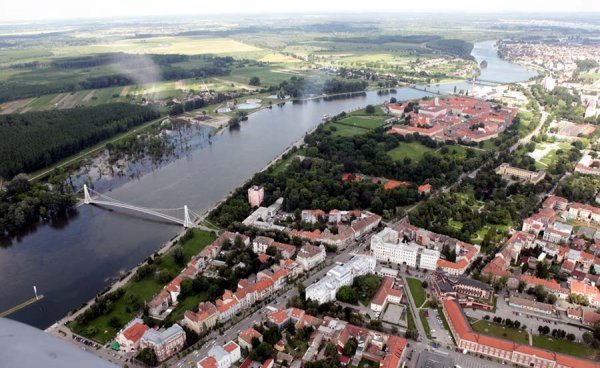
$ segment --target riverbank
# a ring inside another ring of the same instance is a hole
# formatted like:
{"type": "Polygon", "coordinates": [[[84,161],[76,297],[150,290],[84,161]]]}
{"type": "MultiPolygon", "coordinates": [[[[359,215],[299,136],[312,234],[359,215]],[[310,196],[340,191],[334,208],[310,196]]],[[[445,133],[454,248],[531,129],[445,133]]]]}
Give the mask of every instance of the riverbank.
{"type": "MultiPolygon", "coordinates": [[[[127,272],[125,277],[123,277],[109,286],[93,298],[89,300],[75,312],[69,314],[61,319],[51,326],[46,329],[47,332],[59,337],[64,338],[68,337],[59,332],[62,327],[67,327],[68,323],[74,320],[87,309],[91,307],[95,301],[97,297],[103,296],[115,291],[128,283],[136,273],[139,268],[148,264],[147,259],[127,272]]],[[[324,122],[322,122],[305,133],[306,134],[291,144],[282,152],[262,168],[259,172],[263,172],[276,163],[287,153],[291,151],[294,147],[299,147],[303,144],[305,136],[313,132],[324,122]]],[[[187,230],[184,229],[168,241],[164,243],[157,249],[155,253],[162,256],[168,253],[179,241],[185,234],[187,230]]],[[[229,193],[204,211],[201,217],[195,220],[196,225],[202,224],[205,220],[209,213],[226,201],[232,195],[229,193]]],[[[251,174],[240,186],[245,186],[255,174],[251,174]]],[[[213,230],[218,234],[220,229],[213,230]]],[[[259,111],[257,110],[252,113],[259,111]]]]}

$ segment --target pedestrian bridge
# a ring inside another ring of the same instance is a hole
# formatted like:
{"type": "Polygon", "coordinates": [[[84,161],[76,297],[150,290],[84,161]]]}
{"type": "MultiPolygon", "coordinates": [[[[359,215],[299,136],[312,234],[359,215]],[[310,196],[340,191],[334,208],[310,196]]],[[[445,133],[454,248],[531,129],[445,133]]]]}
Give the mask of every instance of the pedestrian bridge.
{"type": "Polygon", "coordinates": [[[193,228],[197,227],[195,221],[201,216],[188,209],[188,205],[178,208],[167,209],[151,208],[147,208],[130,204],[120,201],[98,192],[90,188],[85,183],[83,188],[84,194],[84,204],[93,204],[112,207],[121,208],[146,214],[160,218],[181,225],[186,228],[193,228]],[[180,217],[177,215],[183,215],[180,217]]]}

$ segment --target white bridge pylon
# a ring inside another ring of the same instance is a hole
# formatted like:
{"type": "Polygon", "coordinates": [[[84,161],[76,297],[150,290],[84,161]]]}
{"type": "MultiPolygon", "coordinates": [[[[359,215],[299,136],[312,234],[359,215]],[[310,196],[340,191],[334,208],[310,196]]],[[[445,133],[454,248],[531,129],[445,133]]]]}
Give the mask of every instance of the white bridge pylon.
{"type": "Polygon", "coordinates": [[[191,213],[196,218],[201,217],[189,209],[187,205],[179,208],[167,209],[146,208],[133,205],[122,202],[107,196],[88,188],[85,183],[83,188],[84,194],[84,204],[94,204],[122,208],[147,214],[155,216],[181,225],[187,228],[193,228],[197,226],[192,219],[191,213]],[[183,210],[183,219],[162,212],[170,211],[180,211],[183,210]],[[92,195],[99,197],[97,198],[93,197],[92,195]]]}

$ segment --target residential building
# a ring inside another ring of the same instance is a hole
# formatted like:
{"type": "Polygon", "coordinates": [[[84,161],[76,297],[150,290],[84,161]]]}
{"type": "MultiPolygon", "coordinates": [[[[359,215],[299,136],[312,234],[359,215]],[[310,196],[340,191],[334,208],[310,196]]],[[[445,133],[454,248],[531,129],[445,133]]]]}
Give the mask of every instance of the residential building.
{"type": "Polygon", "coordinates": [[[209,302],[204,302],[199,304],[197,313],[190,311],[185,311],[182,323],[184,325],[199,335],[204,333],[213,327],[214,327],[218,319],[218,312],[216,307],[213,303],[209,302]]]}
{"type": "Polygon", "coordinates": [[[301,247],[296,257],[296,261],[301,265],[303,270],[307,271],[313,268],[326,260],[326,253],[325,246],[321,245],[317,247],[309,244],[306,244],[301,247]]]}
{"type": "Polygon", "coordinates": [[[595,286],[587,283],[574,280],[569,280],[570,293],[573,294],[586,296],[589,302],[590,306],[596,307],[600,307],[600,290],[595,286]]]}
{"type": "Polygon", "coordinates": [[[197,368],[229,368],[235,363],[241,360],[241,350],[240,346],[233,341],[231,341],[222,346],[216,345],[211,348],[208,352],[206,357],[197,363],[197,368]]]}
{"type": "Polygon", "coordinates": [[[534,288],[539,285],[543,286],[546,291],[552,293],[561,299],[566,299],[569,294],[569,289],[562,287],[559,283],[554,280],[543,279],[536,277],[528,275],[522,275],[518,278],[525,283],[527,288],[534,288]]]}
{"type": "Polygon", "coordinates": [[[166,330],[160,331],[152,329],[148,329],[143,335],[140,341],[140,348],[148,348],[153,350],[159,362],[161,362],[180,351],[185,344],[186,338],[185,332],[178,324],[174,324],[166,330]]]}
{"type": "Polygon", "coordinates": [[[534,300],[530,299],[523,298],[515,296],[510,296],[508,299],[508,304],[511,306],[527,310],[533,312],[548,315],[555,315],[555,309],[553,305],[545,303],[538,302],[534,300]]]}
{"type": "Polygon", "coordinates": [[[577,164],[574,171],[587,175],[600,175],[600,159],[592,157],[589,152],[586,152],[577,164]]]}
{"type": "Polygon", "coordinates": [[[245,330],[240,332],[238,338],[238,343],[240,347],[248,350],[252,350],[252,341],[255,337],[260,342],[264,341],[263,340],[263,335],[259,332],[252,328],[249,328],[245,330]]]}
{"type": "Polygon", "coordinates": [[[248,201],[250,205],[252,208],[257,207],[259,207],[262,203],[264,199],[264,188],[261,186],[253,186],[248,189],[248,201]]]}

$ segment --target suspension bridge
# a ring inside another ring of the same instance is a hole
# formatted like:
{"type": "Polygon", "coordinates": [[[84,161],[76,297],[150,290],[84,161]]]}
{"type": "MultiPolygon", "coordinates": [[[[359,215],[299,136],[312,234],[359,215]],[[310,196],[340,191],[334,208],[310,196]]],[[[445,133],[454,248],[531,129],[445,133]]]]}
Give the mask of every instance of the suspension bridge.
{"type": "Polygon", "coordinates": [[[198,219],[202,216],[190,210],[187,205],[179,208],[164,209],[156,208],[147,208],[130,204],[120,201],[98,192],[90,188],[85,183],[83,188],[84,194],[84,203],[120,208],[142,213],[160,218],[181,225],[186,228],[193,228],[198,227],[194,221],[198,219]],[[177,217],[183,211],[183,218],[177,217]]]}

